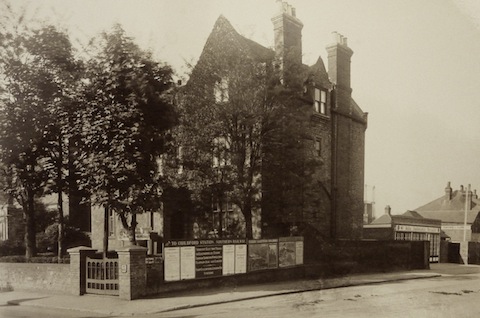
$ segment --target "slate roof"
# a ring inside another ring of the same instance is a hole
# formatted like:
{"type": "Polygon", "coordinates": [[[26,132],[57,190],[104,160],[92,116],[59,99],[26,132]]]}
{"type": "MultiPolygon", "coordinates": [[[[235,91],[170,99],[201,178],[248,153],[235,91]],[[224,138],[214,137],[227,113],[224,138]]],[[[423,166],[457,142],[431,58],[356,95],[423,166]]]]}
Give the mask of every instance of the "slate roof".
{"type": "Polygon", "coordinates": [[[438,223],[440,226],[440,222],[439,218],[431,217],[426,217],[421,215],[415,211],[408,211],[401,215],[394,215],[384,214],[370,223],[370,224],[374,225],[398,223],[410,223],[413,221],[417,221],[424,224],[431,223],[438,223]]]}
{"type": "MultiPolygon", "coordinates": [[[[465,215],[465,192],[458,190],[453,191],[451,200],[448,200],[444,195],[414,210],[424,217],[439,219],[444,223],[458,223],[463,224],[465,215]]],[[[472,224],[480,213],[480,201],[476,198],[472,198],[472,205],[471,210],[468,211],[467,216],[467,223],[472,224]]]]}

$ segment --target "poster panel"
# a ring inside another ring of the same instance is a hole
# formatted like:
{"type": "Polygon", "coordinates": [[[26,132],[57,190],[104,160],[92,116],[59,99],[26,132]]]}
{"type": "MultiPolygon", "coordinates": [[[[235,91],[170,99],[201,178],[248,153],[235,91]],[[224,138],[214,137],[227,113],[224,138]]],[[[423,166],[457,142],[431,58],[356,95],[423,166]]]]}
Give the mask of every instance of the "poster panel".
{"type": "Polygon", "coordinates": [[[296,265],[296,242],[288,241],[282,241],[280,242],[279,243],[279,267],[287,267],[296,265]]]}
{"type": "Polygon", "coordinates": [[[221,245],[209,245],[205,246],[196,246],[195,259],[196,274],[196,278],[213,277],[222,275],[222,267],[223,263],[222,256],[223,249],[221,245]]]}
{"type": "Polygon", "coordinates": [[[298,265],[299,265],[303,264],[304,260],[304,244],[303,240],[301,241],[297,241],[295,242],[296,246],[296,260],[295,264],[298,265]]]}
{"type": "Polygon", "coordinates": [[[278,267],[277,266],[277,253],[278,241],[275,239],[266,239],[262,240],[248,240],[248,262],[249,266],[247,270],[252,271],[278,267]]]}
{"type": "Polygon", "coordinates": [[[223,263],[222,267],[223,269],[222,274],[225,275],[230,275],[235,273],[235,245],[223,245],[223,263]]]}
{"type": "Polygon", "coordinates": [[[239,274],[246,273],[247,271],[247,245],[245,244],[237,244],[239,245],[235,245],[235,274],[239,274]]]}
{"type": "Polygon", "coordinates": [[[175,281],[180,280],[180,247],[164,247],[164,257],[165,261],[164,266],[164,277],[165,281],[175,281]]]}
{"type": "Polygon", "coordinates": [[[180,270],[180,278],[181,280],[190,279],[194,279],[195,277],[195,247],[193,246],[183,246],[185,247],[180,247],[180,259],[181,263],[180,270]]]}
{"type": "Polygon", "coordinates": [[[276,241],[275,243],[271,243],[267,246],[269,246],[268,257],[268,268],[277,268],[278,266],[278,244],[276,241]]]}

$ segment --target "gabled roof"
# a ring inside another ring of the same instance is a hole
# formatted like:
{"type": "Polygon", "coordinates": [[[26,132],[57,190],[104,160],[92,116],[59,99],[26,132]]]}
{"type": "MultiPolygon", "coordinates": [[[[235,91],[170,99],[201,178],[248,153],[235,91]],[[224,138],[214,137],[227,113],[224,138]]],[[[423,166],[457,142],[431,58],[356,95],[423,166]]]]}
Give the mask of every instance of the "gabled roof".
{"type": "MultiPolygon", "coordinates": [[[[456,190],[452,192],[452,196],[449,201],[444,195],[414,210],[418,212],[433,211],[461,211],[465,209],[465,195],[463,191],[456,190]]],[[[478,199],[472,199],[472,211],[480,211],[480,207],[478,199]]]]}
{"type": "Polygon", "coordinates": [[[428,224],[435,223],[439,226],[441,221],[437,218],[424,217],[415,211],[408,211],[401,215],[396,215],[384,214],[375,220],[371,223],[372,225],[389,224],[395,223],[396,224],[407,222],[407,223],[416,222],[423,224],[428,224]]]}
{"type": "Polygon", "coordinates": [[[383,214],[383,215],[376,219],[371,222],[370,224],[391,224],[392,222],[392,216],[388,214],[383,214]]]}
{"type": "Polygon", "coordinates": [[[308,80],[311,81],[315,82],[315,84],[319,84],[323,87],[325,88],[329,88],[333,85],[331,83],[323,61],[321,57],[319,56],[316,63],[314,65],[310,66],[306,66],[306,72],[308,72],[308,80]]]}
{"type": "MultiPolygon", "coordinates": [[[[425,212],[418,212],[425,217],[438,219],[442,221],[442,223],[453,223],[462,224],[464,223],[465,213],[464,211],[423,211],[425,212]]],[[[472,224],[478,216],[479,212],[469,211],[467,214],[467,223],[472,224]]]]}
{"type": "Polygon", "coordinates": [[[261,61],[266,61],[274,58],[274,51],[263,46],[251,40],[246,38],[238,33],[227,19],[221,14],[215,23],[212,31],[205,45],[203,55],[210,47],[212,45],[217,41],[216,45],[222,46],[224,49],[229,48],[235,49],[239,51],[238,53],[242,53],[247,54],[250,58],[261,61]]]}
{"type": "MultiPolygon", "coordinates": [[[[444,195],[416,209],[419,214],[425,217],[439,219],[444,223],[464,223],[465,213],[465,191],[456,190],[452,192],[450,200],[444,195]]],[[[473,223],[479,214],[480,212],[480,202],[475,196],[472,200],[472,205],[467,214],[467,223],[473,223]]]]}

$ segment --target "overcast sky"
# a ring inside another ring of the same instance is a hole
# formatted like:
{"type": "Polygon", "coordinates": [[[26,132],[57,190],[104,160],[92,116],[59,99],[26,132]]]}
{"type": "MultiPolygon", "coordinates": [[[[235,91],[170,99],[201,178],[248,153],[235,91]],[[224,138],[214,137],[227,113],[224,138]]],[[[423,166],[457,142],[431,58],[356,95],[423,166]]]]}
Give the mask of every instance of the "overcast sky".
{"type": "MultiPolygon", "coordinates": [[[[353,97],[365,112],[369,112],[369,124],[366,135],[366,147],[365,184],[375,186],[376,216],[381,215],[388,203],[392,208],[392,213],[397,214],[412,210],[441,196],[448,181],[452,182],[453,190],[470,183],[474,189],[480,185],[480,1],[472,0],[289,0],[297,12],[297,17],[304,23],[303,34],[304,63],[312,65],[320,55],[327,62],[326,47],[331,41],[331,31],[338,31],[348,38],[348,42],[354,53],[352,60],[352,79],[353,97]]],[[[181,75],[188,71],[184,63],[197,60],[218,16],[222,13],[241,34],[254,40],[267,47],[273,47],[273,27],[270,19],[276,11],[276,0],[44,0],[30,3],[31,8],[41,7],[41,11],[33,11],[37,17],[47,17],[51,22],[58,21],[68,28],[73,38],[86,39],[110,27],[115,22],[121,23],[129,35],[134,36],[141,47],[151,49],[157,58],[169,63],[181,75]]]]}

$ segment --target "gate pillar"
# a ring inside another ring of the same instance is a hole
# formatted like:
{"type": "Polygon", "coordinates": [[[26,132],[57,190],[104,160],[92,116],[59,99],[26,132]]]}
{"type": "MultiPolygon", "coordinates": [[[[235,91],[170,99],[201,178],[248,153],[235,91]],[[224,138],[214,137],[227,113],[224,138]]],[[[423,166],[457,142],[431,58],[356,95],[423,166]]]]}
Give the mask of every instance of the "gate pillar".
{"type": "Polygon", "coordinates": [[[81,295],[85,294],[86,290],[86,258],[92,256],[96,253],[97,249],[92,248],[83,246],[72,248],[67,250],[70,256],[70,264],[71,286],[70,290],[72,294],[77,295],[81,295]]]}
{"type": "Polygon", "coordinates": [[[145,295],[146,289],[146,276],[147,278],[146,260],[147,248],[136,246],[131,246],[117,250],[119,265],[119,295],[121,299],[131,300],[139,298],[145,295]]]}

